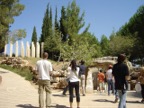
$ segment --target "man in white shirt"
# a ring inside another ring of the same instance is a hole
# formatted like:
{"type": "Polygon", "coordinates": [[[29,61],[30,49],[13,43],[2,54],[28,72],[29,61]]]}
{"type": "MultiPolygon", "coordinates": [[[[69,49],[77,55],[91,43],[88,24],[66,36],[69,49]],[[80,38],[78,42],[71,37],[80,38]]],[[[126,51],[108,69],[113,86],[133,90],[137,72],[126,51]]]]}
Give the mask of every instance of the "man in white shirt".
{"type": "Polygon", "coordinates": [[[39,89],[38,87],[39,99],[39,108],[44,108],[44,94],[43,96],[44,89],[46,92],[46,102],[45,100],[46,104],[46,108],[50,108],[51,100],[51,92],[50,81],[50,77],[52,70],[52,66],[51,62],[47,60],[48,56],[48,53],[44,52],[43,55],[43,59],[37,61],[36,66],[36,67],[38,74],[38,81],[39,89]]]}
{"type": "Polygon", "coordinates": [[[106,77],[108,85],[108,95],[110,95],[110,91],[112,90],[113,95],[114,93],[114,81],[112,73],[112,65],[109,65],[109,68],[106,73],[106,77]]]}

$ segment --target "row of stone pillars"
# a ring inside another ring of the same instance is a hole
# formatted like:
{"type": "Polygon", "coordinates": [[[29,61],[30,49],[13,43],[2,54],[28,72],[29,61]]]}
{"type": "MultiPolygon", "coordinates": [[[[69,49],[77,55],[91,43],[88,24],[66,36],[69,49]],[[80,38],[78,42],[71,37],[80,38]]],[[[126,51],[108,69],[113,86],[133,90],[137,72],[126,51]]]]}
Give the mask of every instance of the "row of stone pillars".
{"type": "Polygon", "coordinates": [[[23,57],[35,57],[33,58],[37,57],[36,58],[42,57],[43,56],[39,54],[43,54],[44,48],[44,42],[41,43],[37,42],[36,41],[36,46],[33,41],[30,45],[28,41],[26,43],[26,47],[24,47],[24,43],[25,42],[21,41],[19,46],[18,41],[16,41],[15,46],[14,48],[14,46],[11,42],[9,45],[9,49],[8,49],[8,45],[6,43],[4,50],[4,55],[8,55],[10,57],[14,56],[12,55],[15,54],[15,57],[20,57],[18,56],[23,57]],[[9,54],[7,54],[7,51],[9,50],[9,54]],[[13,49],[15,49],[15,52],[13,52],[13,49]]]}

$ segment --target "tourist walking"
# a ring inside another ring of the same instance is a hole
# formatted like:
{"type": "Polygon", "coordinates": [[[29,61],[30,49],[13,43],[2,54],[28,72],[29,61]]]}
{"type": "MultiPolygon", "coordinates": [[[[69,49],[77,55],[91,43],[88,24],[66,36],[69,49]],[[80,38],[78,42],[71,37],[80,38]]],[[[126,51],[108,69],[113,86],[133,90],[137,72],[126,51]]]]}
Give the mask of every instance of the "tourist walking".
{"type": "Polygon", "coordinates": [[[52,70],[52,66],[51,62],[47,60],[48,56],[48,53],[44,52],[43,55],[43,59],[37,61],[36,66],[36,67],[38,74],[38,84],[39,88],[38,86],[39,100],[39,108],[44,108],[44,91],[46,91],[46,99],[45,103],[46,101],[45,105],[46,103],[46,108],[50,108],[51,100],[51,92],[50,81],[50,77],[52,70]]]}
{"type": "Polygon", "coordinates": [[[103,92],[104,92],[104,87],[105,89],[104,85],[105,87],[105,76],[103,72],[102,71],[101,69],[97,76],[98,83],[99,85],[98,86],[100,93],[103,92]]]}
{"type": "Polygon", "coordinates": [[[117,90],[119,97],[120,101],[119,102],[118,108],[126,108],[126,94],[128,87],[127,81],[129,77],[129,72],[128,67],[125,63],[124,65],[125,56],[124,54],[120,54],[118,57],[118,62],[113,66],[112,73],[114,77],[115,81],[115,89],[117,90]]]}
{"type": "Polygon", "coordinates": [[[84,97],[85,95],[85,88],[86,90],[85,85],[85,78],[86,70],[85,61],[81,60],[81,62],[79,63],[81,63],[79,67],[80,68],[79,75],[81,80],[81,84],[80,84],[82,89],[82,93],[84,97]]]}
{"type": "Polygon", "coordinates": [[[109,65],[108,69],[106,73],[106,78],[108,86],[108,95],[110,95],[110,91],[112,90],[112,94],[114,94],[114,79],[112,73],[112,65],[109,65]]]}
{"type": "Polygon", "coordinates": [[[80,70],[78,66],[77,68],[76,60],[72,60],[70,66],[69,68],[68,66],[68,70],[70,74],[68,75],[69,81],[69,93],[70,95],[69,96],[70,108],[74,107],[73,106],[73,89],[75,89],[76,99],[77,104],[77,108],[81,108],[79,107],[80,105],[80,100],[79,85],[79,80],[80,82],[78,75],[79,77],[79,70],[80,70]]]}
{"type": "Polygon", "coordinates": [[[141,92],[142,98],[141,102],[144,103],[144,67],[141,67],[140,72],[140,74],[138,80],[140,82],[141,86],[141,92]]]}

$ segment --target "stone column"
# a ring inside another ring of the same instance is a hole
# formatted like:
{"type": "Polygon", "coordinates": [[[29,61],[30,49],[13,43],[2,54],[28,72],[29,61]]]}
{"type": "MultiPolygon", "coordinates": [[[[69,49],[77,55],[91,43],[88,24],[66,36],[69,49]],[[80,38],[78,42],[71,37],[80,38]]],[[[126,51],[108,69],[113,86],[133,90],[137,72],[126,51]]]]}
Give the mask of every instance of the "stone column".
{"type": "Polygon", "coordinates": [[[31,57],[35,57],[35,47],[33,41],[31,44],[31,57]]]}
{"type": "Polygon", "coordinates": [[[16,41],[15,48],[15,57],[18,57],[18,41],[16,41]]]}
{"type": "Polygon", "coordinates": [[[41,57],[43,57],[44,47],[44,42],[42,42],[41,45],[41,57]]]}
{"type": "Polygon", "coordinates": [[[30,57],[30,46],[28,40],[26,43],[26,57],[30,57]]]}
{"type": "Polygon", "coordinates": [[[38,41],[36,44],[36,58],[39,58],[40,56],[40,45],[38,41]]]}
{"type": "Polygon", "coordinates": [[[13,49],[13,45],[11,41],[10,44],[10,51],[9,56],[12,57],[13,49]]]}
{"type": "Polygon", "coordinates": [[[25,53],[24,49],[24,45],[22,40],[21,42],[21,57],[24,57],[25,55],[25,54],[24,51],[25,53]]]}
{"type": "Polygon", "coordinates": [[[7,44],[5,44],[4,49],[4,56],[6,56],[7,50],[7,44]]]}
{"type": "Polygon", "coordinates": [[[86,93],[93,93],[93,85],[92,72],[90,69],[88,72],[86,83],[86,93]]]}

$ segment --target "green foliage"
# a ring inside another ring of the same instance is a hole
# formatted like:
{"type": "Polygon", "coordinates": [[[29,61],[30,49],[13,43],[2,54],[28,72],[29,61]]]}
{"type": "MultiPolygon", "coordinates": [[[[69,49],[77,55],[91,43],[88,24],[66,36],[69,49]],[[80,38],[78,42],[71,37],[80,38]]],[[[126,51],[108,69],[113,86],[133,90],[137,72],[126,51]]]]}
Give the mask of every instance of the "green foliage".
{"type": "Polygon", "coordinates": [[[57,20],[57,9],[56,7],[55,18],[55,30],[60,30],[59,24],[57,20]]]}
{"type": "Polygon", "coordinates": [[[36,47],[37,37],[36,27],[34,25],[32,36],[32,40],[31,38],[32,42],[34,42],[34,43],[36,47]]]}
{"type": "Polygon", "coordinates": [[[40,38],[40,42],[45,42],[46,38],[52,35],[52,10],[49,6],[49,3],[46,9],[45,15],[43,20],[42,29],[42,33],[40,38]]]}
{"type": "Polygon", "coordinates": [[[25,77],[25,79],[31,81],[33,76],[29,69],[30,68],[14,68],[10,66],[6,65],[2,65],[1,63],[0,67],[8,70],[18,74],[19,75],[23,77],[25,77]]]}
{"type": "Polygon", "coordinates": [[[109,39],[104,35],[102,35],[100,45],[101,45],[101,49],[103,56],[108,56],[110,54],[109,49],[109,39]]]}
{"type": "Polygon", "coordinates": [[[64,6],[62,6],[61,12],[60,25],[60,30],[62,34],[62,41],[66,41],[67,39],[67,34],[68,34],[67,30],[67,26],[64,25],[66,25],[66,21],[65,21],[67,17],[66,16],[66,11],[64,6]]]}
{"type": "Polygon", "coordinates": [[[143,27],[144,23],[144,5],[143,5],[141,6],[140,6],[136,13],[130,18],[129,22],[125,24],[125,25],[121,27],[119,31],[116,33],[118,34],[126,37],[127,36],[135,37],[136,39],[136,44],[135,44],[131,53],[131,58],[135,58],[133,59],[138,58],[136,59],[143,58],[144,56],[143,57],[144,49],[143,51],[144,47],[144,25],[143,27]]]}
{"type": "MultiPolygon", "coordinates": [[[[68,5],[66,9],[63,7],[62,8],[62,12],[61,10],[62,16],[61,18],[64,18],[60,20],[61,22],[61,24],[63,28],[60,28],[63,30],[62,33],[65,37],[64,38],[65,40],[69,38],[69,42],[70,42],[74,41],[72,39],[76,36],[74,35],[78,35],[80,31],[84,26],[85,25],[84,18],[84,12],[82,12],[81,16],[80,13],[80,9],[76,4],[75,0],[70,4],[68,5]],[[67,37],[68,36],[70,37],[67,37]]],[[[84,32],[88,31],[89,25],[88,26],[84,31],[84,32]]]]}
{"type": "Polygon", "coordinates": [[[97,47],[98,45],[97,44],[93,44],[91,39],[94,37],[89,38],[91,37],[90,36],[86,36],[78,35],[73,38],[73,43],[71,44],[69,44],[69,40],[67,40],[67,41],[63,43],[61,50],[61,54],[62,58],[69,61],[73,59],[79,60],[83,60],[82,59],[86,61],[86,63],[91,63],[93,57],[98,55],[98,49],[97,51],[98,47],[97,47]]]}
{"type": "Polygon", "coordinates": [[[15,16],[19,16],[24,9],[24,5],[20,4],[19,1],[20,0],[1,0],[0,3],[0,49],[3,48],[4,44],[5,44],[6,36],[7,35],[9,30],[10,24],[14,23],[14,18],[15,16]]]}
{"type": "Polygon", "coordinates": [[[7,37],[8,37],[8,42],[14,43],[18,40],[22,40],[21,39],[26,37],[26,31],[22,29],[18,29],[20,30],[16,30],[9,32],[9,33],[7,37]]]}
{"type": "Polygon", "coordinates": [[[125,37],[116,35],[117,36],[113,36],[110,41],[109,46],[111,56],[112,55],[117,55],[121,53],[125,53],[126,55],[130,55],[133,47],[135,43],[135,38],[127,37],[129,36],[125,37]]]}

